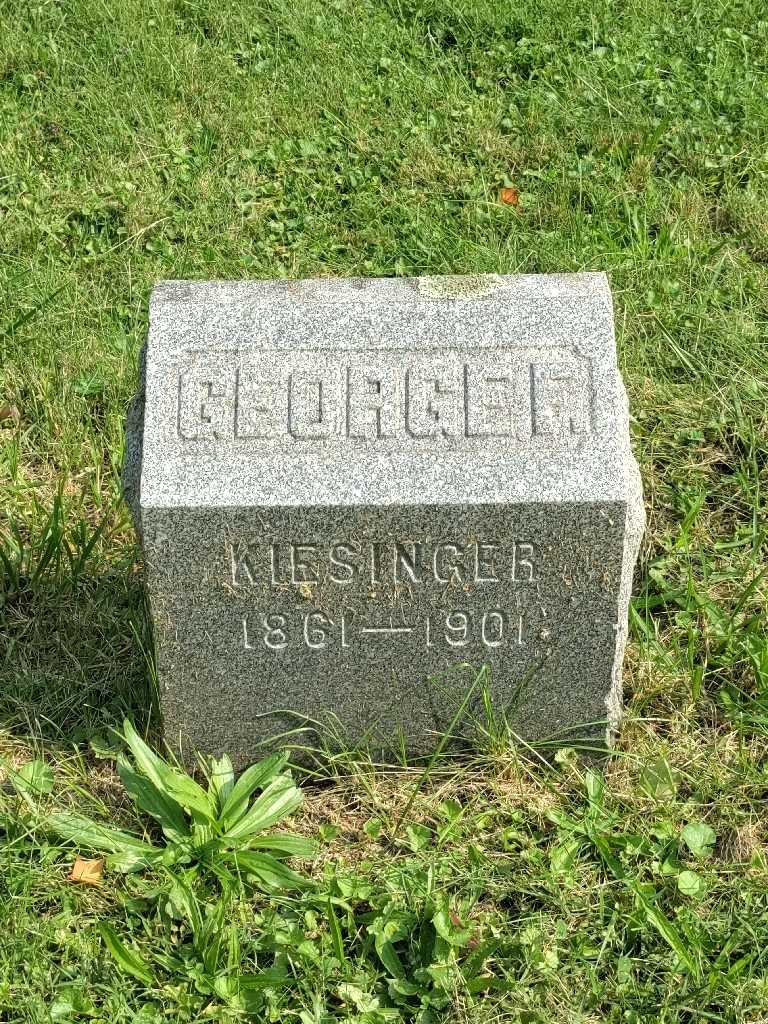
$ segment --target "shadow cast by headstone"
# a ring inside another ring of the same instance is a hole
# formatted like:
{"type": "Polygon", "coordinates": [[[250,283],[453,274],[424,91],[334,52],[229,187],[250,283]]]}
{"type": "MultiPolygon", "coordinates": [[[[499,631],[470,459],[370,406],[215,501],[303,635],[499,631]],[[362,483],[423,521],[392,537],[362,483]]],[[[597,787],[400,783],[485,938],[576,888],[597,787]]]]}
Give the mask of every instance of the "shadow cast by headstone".
{"type": "Polygon", "coordinates": [[[143,730],[157,727],[152,679],[150,626],[140,574],[124,563],[62,585],[51,580],[25,581],[3,596],[0,611],[4,635],[0,650],[0,729],[15,737],[63,743],[85,743],[120,726],[124,717],[129,717],[143,730]]]}

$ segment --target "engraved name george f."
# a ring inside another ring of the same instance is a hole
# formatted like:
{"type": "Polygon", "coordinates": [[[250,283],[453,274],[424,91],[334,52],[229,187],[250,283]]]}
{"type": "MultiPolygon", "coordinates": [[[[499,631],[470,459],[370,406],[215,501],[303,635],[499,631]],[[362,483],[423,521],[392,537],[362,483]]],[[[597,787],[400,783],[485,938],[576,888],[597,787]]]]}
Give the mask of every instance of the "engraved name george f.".
{"type": "Polygon", "coordinates": [[[457,360],[432,352],[408,358],[402,353],[350,358],[322,367],[306,353],[286,357],[276,352],[240,355],[227,364],[207,359],[204,353],[189,353],[190,367],[179,374],[177,430],[182,439],[262,440],[295,443],[341,439],[359,442],[452,440],[501,438],[521,442],[537,437],[578,440],[592,432],[592,393],[589,361],[566,350],[545,358],[539,353],[512,352],[501,349],[457,360]]]}

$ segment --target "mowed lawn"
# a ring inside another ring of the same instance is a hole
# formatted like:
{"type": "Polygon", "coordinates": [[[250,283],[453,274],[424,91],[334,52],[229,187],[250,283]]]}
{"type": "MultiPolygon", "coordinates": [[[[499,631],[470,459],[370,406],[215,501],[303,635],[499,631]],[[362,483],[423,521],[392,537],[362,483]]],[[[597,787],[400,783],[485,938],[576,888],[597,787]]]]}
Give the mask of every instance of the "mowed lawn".
{"type": "Polygon", "coordinates": [[[752,2],[633,2],[374,0],[165,0],[0,0],[0,1022],[198,1022],[567,1022],[768,1022],[768,15],[752,2]],[[318,854],[293,863],[315,886],[269,893],[244,884],[227,893],[203,874],[187,886],[222,943],[211,953],[173,865],[125,875],[107,867],[98,886],[66,880],[76,856],[99,853],[85,837],[65,839],[50,830],[51,814],[70,808],[160,842],[159,829],[127,796],[115,771],[116,729],[126,716],[159,748],[147,620],[135,543],[118,491],[125,411],[134,387],[150,288],[159,279],[540,272],[606,270],[614,289],[619,356],[631,402],[633,443],[643,472],[649,526],[638,567],[625,678],[627,713],[614,758],[595,766],[567,749],[546,762],[496,727],[473,757],[444,751],[432,764],[386,769],[359,752],[339,755],[305,782],[305,802],[285,827],[318,841],[318,854]],[[49,766],[36,793],[19,782],[33,759],[49,766]],[[113,957],[104,934],[115,934],[143,967],[113,957]],[[259,976],[247,995],[237,977],[259,976]]]}

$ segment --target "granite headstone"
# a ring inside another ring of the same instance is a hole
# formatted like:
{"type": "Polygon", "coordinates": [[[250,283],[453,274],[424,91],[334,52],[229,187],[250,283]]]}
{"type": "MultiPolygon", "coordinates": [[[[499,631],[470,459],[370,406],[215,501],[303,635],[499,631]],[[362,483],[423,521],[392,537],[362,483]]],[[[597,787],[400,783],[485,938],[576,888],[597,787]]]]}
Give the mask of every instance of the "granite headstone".
{"type": "Polygon", "coordinates": [[[606,740],[618,722],[632,572],[644,523],[640,478],[630,448],[626,394],[617,368],[610,290],[604,274],[398,279],[161,283],[153,291],[141,386],[129,416],[124,486],[143,545],[166,737],[187,751],[228,752],[240,765],[256,758],[281,735],[311,746],[317,737],[425,754],[448,727],[479,669],[488,667],[455,730],[463,735],[486,715],[479,694],[486,686],[495,715],[526,740],[606,740]]]}

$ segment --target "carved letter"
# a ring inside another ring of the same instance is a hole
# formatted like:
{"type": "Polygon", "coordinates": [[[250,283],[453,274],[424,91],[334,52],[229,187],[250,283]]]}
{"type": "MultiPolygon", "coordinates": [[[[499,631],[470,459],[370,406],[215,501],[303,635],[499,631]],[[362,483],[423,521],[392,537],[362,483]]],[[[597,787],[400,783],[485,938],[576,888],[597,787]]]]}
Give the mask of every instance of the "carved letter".
{"type": "Polygon", "coordinates": [[[333,546],[330,553],[330,565],[329,578],[336,583],[347,583],[353,581],[357,573],[357,567],[352,560],[360,551],[359,545],[355,544],[340,543],[333,546]]]}
{"type": "Polygon", "coordinates": [[[291,553],[291,578],[293,584],[308,583],[316,583],[318,579],[316,557],[318,548],[314,545],[292,544],[290,549],[291,553]],[[304,559],[315,557],[314,565],[304,559]]]}
{"type": "Polygon", "coordinates": [[[530,371],[531,397],[531,433],[535,435],[566,438],[590,432],[590,397],[586,368],[574,362],[559,361],[551,364],[531,364],[530,371]]]}
{"type": "Polygon", "coordinates": [[[288,436],[288,377],[277,373],[265,374],[260,366],[249,365],[240,367],[237,375],[236,436],[243,438],[275,438],[288,436]]]}
{"type": "Polygon", "coordinates": [[[250,585],[254,585],[256,581],[256,575],[255,562],[257,549],[256,545],[241,543],[236,548],[234,544],[230,545],[232,581],[233,586],[239,586],[244,582],[250,585]]]}
{"type": "Polygon", "coordinates": [[[466,569],[459,557],[462,553],[462,548],[452,543],[441,543],[436,546],[433,556],[433,569],[436,582],[447,583],[451,582],[462,583],[466,581],[466,569]]]}
{"type": "Polygon", "coordinates": [[[377,585],[381,584],[381,548],[382,546],[380,542],[372,542],[370,547],[371,553],[371,585],[377,585]]]}
{"type": "Polygon", "coordinates": [[[475,542],[474,549],[474,581],[478,583],[498,582],[498,577],[496,574],[493,563],[494,552],[498,549],[499,544],[475,542]]]}
{"type": "Polygon", "coordinates": [[[418,583],[422,581],[422,544],[415,542],[410,542],[411,551],[410,556],[405,550],[406,544],[395,543],[394,566],[394,579],[396,583],[403,580],[404,575],[408,577],[410,582],[418,583]]]}
{"type": "Polygon", "coordinates": [[[186,439],[234,437],[234,408],[235,386],[234,374],[215,368],[195,367],[179,376],[178,431],[181,437],[186,439]]]}
{"type": "Polygon", "coordinates": [[[430,369],[409,369],[406,374],[406,413],[408,432],[413,437],[463,437],[465,430],[465,406],[463,372],[459,369],[434,370],[430,369]]]}
{"type": "Polygon", "coordinates": [[[333,389],[332,385],[317,373],[297,372],[291,374],[289,381],[289,402],[288,409],[289,429],[292,436],[298,439],[327,438],[335,432],[336,421],[333,389]]]}
{"type": "Polygon", "coordinates": [[[270,547],[271,577],[271,581],[273,585],[278,585],[283,582],[280,577],[280,569],[279,544],[273,543],[270,547]]]}
{"type": "Polygon", "coordinates": [[[395,436],[397,432],[397,387],[392,370],[363,370],[350,368],[348,372],[347,391],[347,434],[350,438],[372,440],[395,436]]]}
{"type": "Polygon", "coordinates": [[[536,579],[535,567],[532,560],[534,555],[534,548],[533,544],[525,542],[515,542],[513,549],[512,581],[518,581],[522,580],[530,582],[536,579]]]}
{"type": "MultiPolygon", "coordinates": [[[[521,403],[520,388],[515,386],[511,373],[502,375],[499,371],[488,368],[477,368],[467,365],[467,436],[490,437],[516,437],[521,403]]],[[[527,397],[523,391],[523,397],[527,410],[527,397]]]]}

